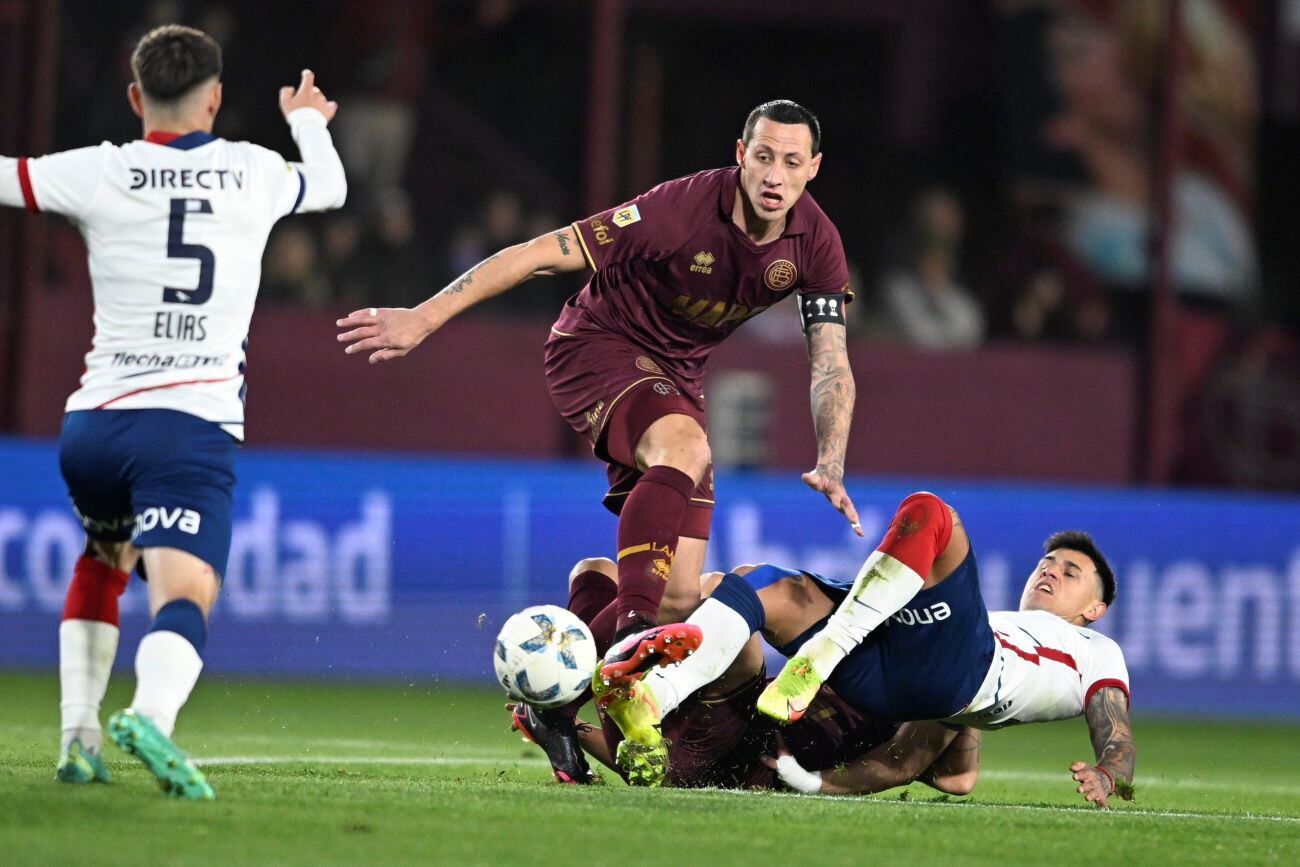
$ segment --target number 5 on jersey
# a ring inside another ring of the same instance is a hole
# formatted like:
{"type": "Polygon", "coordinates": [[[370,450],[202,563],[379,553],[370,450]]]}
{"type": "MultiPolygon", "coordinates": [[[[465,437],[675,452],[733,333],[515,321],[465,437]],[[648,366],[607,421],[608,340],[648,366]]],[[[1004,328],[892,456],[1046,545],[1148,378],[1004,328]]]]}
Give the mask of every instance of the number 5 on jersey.
{"type": "Polygon", "coordinates": [[[186,214],[212,214],[213,210],[210,201],[206,199],[175,198],[171,200],[167,253],[169,258],[198,260],[199,266],[198,286],[193,289],[182,289],[165,287],[162,300],[167,303],[204,304],[209,300],[212,294],[215,264],[215,257],[211,249],[202,245],[185,243],[183,239],[186,214]]]}

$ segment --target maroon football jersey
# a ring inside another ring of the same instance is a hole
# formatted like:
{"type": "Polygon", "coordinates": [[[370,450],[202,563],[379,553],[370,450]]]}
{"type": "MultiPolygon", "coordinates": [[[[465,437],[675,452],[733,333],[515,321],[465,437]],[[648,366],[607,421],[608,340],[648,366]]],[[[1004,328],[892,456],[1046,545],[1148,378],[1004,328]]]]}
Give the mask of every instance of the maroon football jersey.
{"type": "Polygon", "coordinates": [[[589,264],[595,272],[588,284],[568,301],[552,329],[563,336],[601,331],[620,335],[672,367],[687,382],[698,387],[704,363],[714,347],[741,324],[796,291],[810,296],[846,292],[848,275],[842,243],[835,226],[806,191],[788,213],[785,230],[775,242],[757,245],[731,220],[740,171],[736,167],[707,171],[664,183],[625,204],[574,224],[589,264]]]}

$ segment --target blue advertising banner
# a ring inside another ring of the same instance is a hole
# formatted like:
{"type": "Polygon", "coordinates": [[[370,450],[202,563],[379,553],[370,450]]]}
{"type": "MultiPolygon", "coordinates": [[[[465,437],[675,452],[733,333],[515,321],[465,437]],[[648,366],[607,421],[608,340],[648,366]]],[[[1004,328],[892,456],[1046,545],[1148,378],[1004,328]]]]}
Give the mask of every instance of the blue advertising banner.
{"type": "MultiPolygon", "coordinates": [[[[232,554],[206,655],[209,671],[284,676],[371,676],[489,680],[494,632],[509,614],[528,604],[564,601],[567,574],[576,559],[611,554],[616,521],[599,505],[605,476],[595,462],[545,463],[249,450],[240,456],[232,554]]],[[[918,487],[934,490],[960,512],[977,551],[988,608],[1014,608],[1045,537],[1062,528],[1093,532],[1119,574],[1118,602],[1099,626],[1122,644],[1132,677],[1135,710],[1213,714],[1300,716],[1300,498],[1214,493],[1003,485],[855,478],[848,482],[868,536],[857,540],[841,519],[794,475],[719,474],[719,500],[708,566],[770,561],[831,575],[851,576],[880,537],[898,501],[918,487]]],[[[54,443],[0,439],[0,666],[56,666],[58,624],[66,585],[85,540],[65,498],[54,443]]],[[[129,668],[135,640],[147,626],[146,597],[138,580],[123,599],[123,642],[118,664],[129,668]]]]}

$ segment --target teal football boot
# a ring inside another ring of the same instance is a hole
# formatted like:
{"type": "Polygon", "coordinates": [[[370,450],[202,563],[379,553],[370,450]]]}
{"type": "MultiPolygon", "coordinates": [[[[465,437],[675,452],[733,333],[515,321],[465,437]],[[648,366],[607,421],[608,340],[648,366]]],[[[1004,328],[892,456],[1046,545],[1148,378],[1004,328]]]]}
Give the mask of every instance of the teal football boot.
{"type": "Polygon", "coordinates": [[[87,783],[98,782],[107,783],[111,781],[111,777],[99,753],[91,753],[86,750],[79,738],[74,738],[68,747],[66,754],[60,759],[55,778],[62,783],[87,783]]]}
{"type": "Polygon", "coordinates": [[[202,773],[184,753],[148,719],[130,708],[115,714],[110,718],[108,728],[109,736],[119,748],[139,759],[156,777],[162,790],[169,795],[190,800],[215,800],[215,794],[202,773]]]}

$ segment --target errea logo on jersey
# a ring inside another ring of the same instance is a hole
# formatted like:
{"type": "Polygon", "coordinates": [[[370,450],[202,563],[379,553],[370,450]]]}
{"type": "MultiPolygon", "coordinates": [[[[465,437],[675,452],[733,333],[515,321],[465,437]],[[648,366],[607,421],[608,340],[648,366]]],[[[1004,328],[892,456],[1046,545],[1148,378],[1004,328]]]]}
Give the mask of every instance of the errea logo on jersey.
{"type": "Polygon", "coordinates": [[[689,271],[697,273],[712,274],[712,266],[715,261],[714,255],[707,251],[700,251],[693,258],[694,264],[691,265],[689,271]]]}
{"type": "Polygon", "coordinates": [[[902,608],[889,619],[906,626],[926,625],[946,619],[951,616],[951,608],[947,603],[942,602],[917,610],[902,608]]]}
{"type": "Polygon", "coordinates": [[[170,509],[161,507],[150,507],[136,516],[134,529],[132,535],[133,539],[160,526],[164,529],[170,529],[174,527],[184,533],[195,535],[200,531],[201,517],[195,510],[178,507],[170,509]]]}

